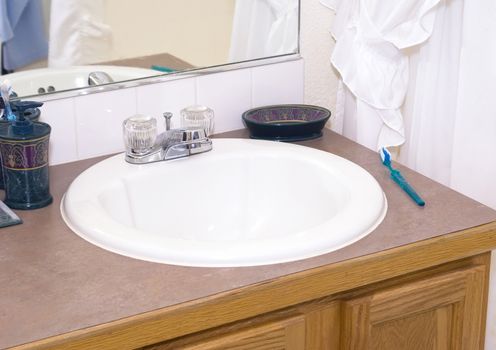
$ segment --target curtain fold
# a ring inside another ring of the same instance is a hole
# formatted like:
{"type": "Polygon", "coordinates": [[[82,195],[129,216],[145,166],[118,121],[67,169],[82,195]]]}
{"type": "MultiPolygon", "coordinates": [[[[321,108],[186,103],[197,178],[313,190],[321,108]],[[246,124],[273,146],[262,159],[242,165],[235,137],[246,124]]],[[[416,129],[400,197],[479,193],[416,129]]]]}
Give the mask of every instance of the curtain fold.
{"type": "Polygon", "coordinates": [[[454,138],[454,130],[457,118],[458,82],[460,67],[460,55],[462,47],[463,0],[443,1],[439,7],[433,32],[429,40],[422,45],[408,52],[410,61],[410,80],[406,99],[402,109],[405,120],[407,142],[402,146],[398,160],[412,168],[448,186],[451,185],[454,138]]]}
{"type": "MultiPolygon", "coordinates": [[[[496,80],[496,42],[494,38],[496,34],[496,2],[492,0],[469,1],[465,0],[463,4],[463,21],[457,85],[457,93],[455,101],[456,111],[453,134],[453,149],[451,171],[451,187],[483,203],[496,209],[496,102],[494,85],[496,80]]],[[[496,341],[492,345],[489,349],[496,348],[496,341]]],[[[496,337],[496,329],[493,327],[493,336],[496,337]]]]}
{"type": "MultiPolygon", "coordinates": [[[[323,4],[337,11],[337,16],[332,31],[336,44],[330,60],[342,77],[344,92],[337,97],[352,100],[339,104],[346,107],[357,106],[342,113],[353,115],[351,119],[374,124],[375,129],[379,128],[373,141],[368,133],[363,138],[356,132],[357,141],[373,149],[402,145],[405,140],[405,131],[401,108],[404,102],[408,87],[409,73],[409,61],[404,49],[424,42],[431,34],[439,0],[411,0],[398,2],[393,0],[344,0],[322,0],[323,4]]],[[[346,136],[352,136],[354,127],[344,120],[342,133],[346,136]]]]}

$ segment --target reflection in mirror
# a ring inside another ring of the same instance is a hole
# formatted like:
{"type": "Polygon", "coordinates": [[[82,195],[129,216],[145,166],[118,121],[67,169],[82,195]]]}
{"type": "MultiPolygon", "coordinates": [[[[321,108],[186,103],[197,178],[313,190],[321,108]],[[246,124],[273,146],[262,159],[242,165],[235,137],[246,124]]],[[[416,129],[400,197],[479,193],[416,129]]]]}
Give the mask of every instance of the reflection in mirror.
{"type": "Polygon", "coordinates": [[[0,25],[0,40],[2,44],[2,80],[7,78],[11,81],[14,91],[21,97],[87,87],[91,85],[108,84],[136,79],[282,55],[298,53],[298,32],[299,0],[78,0],[0,0],[0,21],[7,25],[0,25]],[[92,74],[100,79],[91,79],[92,74]]]}

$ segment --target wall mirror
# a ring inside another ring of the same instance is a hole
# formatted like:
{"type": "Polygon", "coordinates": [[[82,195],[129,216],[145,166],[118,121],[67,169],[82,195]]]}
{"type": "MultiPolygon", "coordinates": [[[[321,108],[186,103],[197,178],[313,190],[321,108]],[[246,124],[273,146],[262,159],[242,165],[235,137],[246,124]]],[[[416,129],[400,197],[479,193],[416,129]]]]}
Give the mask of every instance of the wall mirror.
{"type": "Polygon", "coordinates": [[[298,53],[299,19],[299,0],[59,0],[42,0],[20,1],[9,0],[0,9],[0,19],[5,25],[0,25],[0,39],[2,43],[2,61],[3,75],[0,80],[8,78],[19,98],[36,96],[40,99],[55,99],[64,92],[63,96],[77,95],[93,85],[110,88],[114,86],[131,86],[149,82],[150,77],[165,76],[176,76],[186,73],[200,73],[209,68],[215,67],[220,70],[232,69],[240,62],[250,65],[262,64],[266,58],[286,58],[298,53]]]}

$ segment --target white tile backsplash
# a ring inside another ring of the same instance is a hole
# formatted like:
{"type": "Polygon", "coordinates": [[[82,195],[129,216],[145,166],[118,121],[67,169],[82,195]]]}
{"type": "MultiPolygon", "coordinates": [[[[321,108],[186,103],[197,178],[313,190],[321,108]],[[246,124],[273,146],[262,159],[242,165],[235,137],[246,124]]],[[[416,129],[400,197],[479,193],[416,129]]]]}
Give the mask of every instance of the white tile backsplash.
{"type": "Polygon", "coordinates": [[[253,107],[257,107],[267,105],[280,104],[303,103],[304,95],[304,73],[303,60],[297,60],[271,65],[260,66],[252,69],[252,103],[253,107]]]}
{"type": "Polygon", "coordinates": [[[59,164],[74,161],[79,159],[78,156],[76,142],[76,125],[74,115],[75,106],[74,106],[74,98],[69,98],[46,102],[41,109],[40,121],[48,123],[51,127],[49,157],[50,164],[59,164]]]}
{"type": "Polygon", "coordinates": [[[304,88],[303,83],[304,66],[301,60],[223,72],[124,89],[46,102],[42,109],[42,120],[48,122],[52,127],[50,150],[50,164],[58,164],[123,151],[122,130],[122,120],[137,113],[151,115],[159,119],[159,130],[163,130],[163,123],[160,119],[164,111],[174,112],[173,126],[179,126],[179,111],[186,106],[196,103],[207,105],[213,109],[215,114],[215,132],[222,132],[242,128],[241,115],[243,111],[255,107],[283,103],[303,103],[304,88]]]}
{"type": "Polygon", "coordinates": [[[157,118],[159,132],[165,129],[162,117],[163,112],[172,112],[173,116],[171,123],[171,127],[180,127],[179,113],[181,109],[189,105],[195,104],[196,99],[195,82],[195,78],[190,78],[143,86],[136,88],[137,98],[137,113],[142,114],[149,115],[157,118]]]}
{"type": "Polygon", "coordinates": [[[197,77],[197,104],[204,105],[210,107],[214,112],[215,127],[214,132],[218,133],[243,128],[241,114],[248,109],[250,109],[252,104],[251,87],[251,69],[242,69],[197,77]]]}
{"type": "Polygon", "coordinates": [[[88,95],[75,98],[75,115],[77,131],[77,147],[79,159],[83,159],[108,154],[119,152],[124,150],[122,131],[122,122],[128,117],[136,114],[136,92],[135,88],[130,88],[88,95]]]}

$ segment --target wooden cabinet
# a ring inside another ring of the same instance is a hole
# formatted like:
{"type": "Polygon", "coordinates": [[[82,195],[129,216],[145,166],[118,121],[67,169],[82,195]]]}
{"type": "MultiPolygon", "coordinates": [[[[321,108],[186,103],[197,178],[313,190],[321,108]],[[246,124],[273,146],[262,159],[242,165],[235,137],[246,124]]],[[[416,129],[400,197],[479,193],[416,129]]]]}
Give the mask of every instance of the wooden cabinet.
{"type": "Polygon", "coordinates": [[[434,349],[438,350],[459,349],[481,349],[482,320],[485,299],[483,289],[486,272],[484,266],[465,268],[381,290],[348,300],[343,303],[341,349],[376,349],[387,350],[434,349]]]}
{"type": "Polygon", "coordinates": [[[213,336],[195,341],[192,341],[188,339],[175,341],[160,345],[148,347],[147,350],[170,350],[174,349],[193,350],[246,350],[250,349],[265,350],[279,349],[282,350],[305,350],[305,316],[299,315],[281,320],[262,324],[242,329],[234,330],[223,335],[213,336]]]}
{"type": "Polygon", "coordinates": [[[63,350],[172,350],[364,350],[479,350],[483,349],[490,260],[490,254],[483,245],[494,247],[496,240],[496,228],[491,225],[451,235],[452,243],[448,245],[445,237],[350,260],[291,275],[202,299],[132,317],[44,340],[16,348],[20,350],[40,349],[63,350]],[[481,253],[467,255],[468,249],[481,253]]]}
{"type": "Polygon", "coordinates": [[[441,350],[461,349],[469,350],[482,349],[484,332],[487,291],[488,267],[489,260],[487,255],[452,263],[363,287],[336,295],[330,296],[225,326],[144,348],[148,350],[166,350],[173,349],[196,350],[303,350],[441,350]]]}

